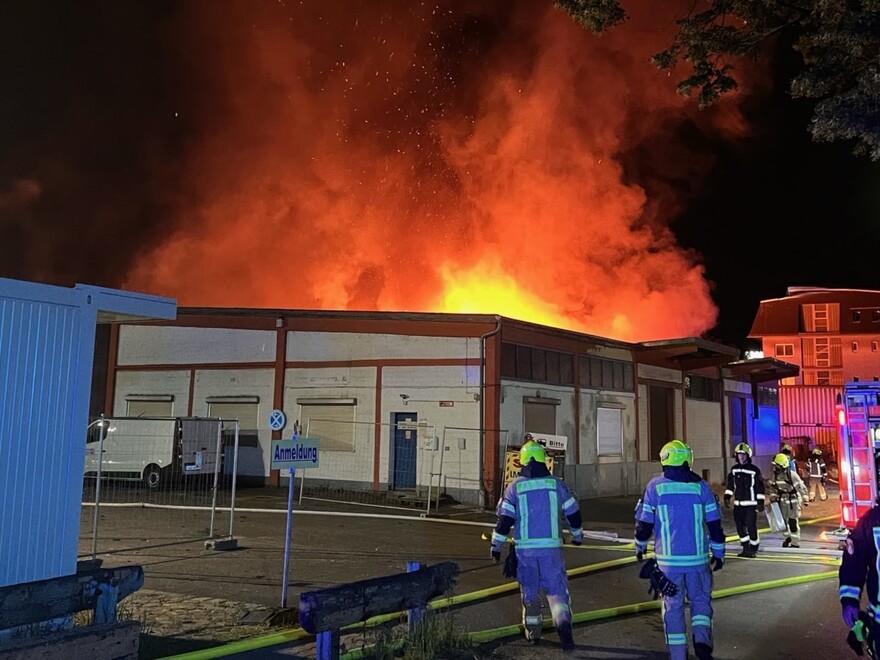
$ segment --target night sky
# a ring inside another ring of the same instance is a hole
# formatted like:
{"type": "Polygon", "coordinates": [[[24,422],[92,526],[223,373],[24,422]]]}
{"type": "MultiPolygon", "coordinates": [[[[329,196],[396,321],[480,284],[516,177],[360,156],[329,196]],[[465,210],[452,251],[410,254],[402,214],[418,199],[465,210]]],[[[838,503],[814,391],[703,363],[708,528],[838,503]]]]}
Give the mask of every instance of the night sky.
{"type": "MultiPolygon", "coordinates": [[[[0,235],[0,275],[69,286],[79,282],[176,296],[181,304],[434,311],[458,311],[448,295],[442,305],[437,291],[454,285],[466,293],[472,277],[518,282],[521,308],[549,306],[591,333],[637,340],[697,334],[742,347],[760,300],[783,296],[790,285],[880,289],[874,250],[880,246],[880,165],[851,155],[849,145],[814,144],[808,132],[810,104],[790,100],[785,91],[797,57],[786,48],[764,63],[743,62],[743,94],[702,113],[673,94],[673,80],[652,68],[645,57],[662,46],[669,22],[632,24],[599,40],[575,26],[562,12],[536,2],[353,2],[329,11],[318,2],[148,1],[140,2],[7,2],[0,10],[0,235]],[[717,320],[699,302],[711,296],[717,320]],[[657,319],[687,315],[681,323],[657,319]]],[[[656,11],[657,0],[640,3],[656,11]]]]}

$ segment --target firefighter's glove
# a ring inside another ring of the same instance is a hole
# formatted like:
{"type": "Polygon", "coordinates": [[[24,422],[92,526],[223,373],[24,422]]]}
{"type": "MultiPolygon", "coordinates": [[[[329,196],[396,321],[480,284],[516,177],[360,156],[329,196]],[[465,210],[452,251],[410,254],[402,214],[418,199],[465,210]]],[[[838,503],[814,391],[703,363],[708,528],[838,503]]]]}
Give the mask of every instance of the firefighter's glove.
{"type": "Polygon", "coordinates": [[[822,476],[820,482],[821,480],[821,483],[824,487],[826,484],[826,476],[822,476]]]}
{"type": "Polygon", "coordinates": [[[647,541],[641,541],[637,539],[635,541],[636,557],[639,562],[643,562],[644,554],[647,549],[647,541]]]}
{"type": "Polygon", "coordinates": [[[757,509],[758,512],[764,512],[765,508],[765,501],[763,500],[758,500],[757,509]]]}
{"type": "Polygon", "coordinates": [[[518,561],[515,546],[511,544],[502,569],[502,576],[509,578],[516,578],[518,570],[518,561]]]}
{"type": "MultiPolygon", "coordinates": [[[[872,658],[870,637],[871,627],[871,621],[866,612],[861,612],[857,611],[856,616],[857,617],[847,636],[847,643],[858,656],[865,656],[864,649],[867,643],[869,650],[869,654],[872,658]]],[[[857,609],[852,606],[845,606],[853,609],[857,609]]]]}
{"type": "Polygon", "coordinates": [[[490,556],[492,560],[496,564],[500,562],[501,554],[500,549],[496,549],[495,546],[492,546],[490,552],[490,556]]]}
{"type": "Polygon", "coordinates": [[[723,558],[718,556],[713,555],[709,565],[712,567],[712,572],[716,572],[722,569],[724,564],[723,558]]]}
{"type": "Polygon", "coordinates": [[[571,543],[576,546],[582,545],[584,538],[584,533],[582,528],[579,528],[570,530],[571,536],[571,543]]]}
{"type": "Polygon", "coordinates": [[[724,505],[727,509],[731,507],[731,496],[729,495],[724,495],[724,505]]]}
{"type": "Polygon", "coordinates": [[[652,558],[644,563],[639,572],[639,577],[645,579],[649,579],[649,585],[648,592],[655,599],[662,595],[667,596],[673,596],[677,594],[678,588],[663,572],[659,567],[656,560],[652,558]]]}
{"type": "Polygon", "coordinates": [[[842,606],[842,615],[845,623],[848,628],[852,629],[859,617],[859,608],[851,604],[847,604],[842,606]]]}

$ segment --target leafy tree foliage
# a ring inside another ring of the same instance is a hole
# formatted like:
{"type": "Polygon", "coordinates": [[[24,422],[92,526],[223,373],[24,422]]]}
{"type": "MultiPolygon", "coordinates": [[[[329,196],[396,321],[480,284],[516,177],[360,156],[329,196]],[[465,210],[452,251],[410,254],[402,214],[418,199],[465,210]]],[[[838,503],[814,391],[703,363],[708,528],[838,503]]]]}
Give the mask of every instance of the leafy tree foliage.
{"type": "MultiPolygon", "coordinates": [[[[677,20],[677,31],[669,47],[651,58],[660,69],[672,70],[684,62],[690,74],[677,83],[677,91],[686,96],[695,95],[700,107],[706,107],[737,88],[733,63],[738,58],[759,54],[769,42],[785,34],[802,57],[803,67],[791,82],[790,91],[793,97],[814,100],[814,115],[810,130],[815,141],[853,141],[856,154],[880,161],[880,0],[707,0],[693,3],[693,11],[677,20]]],[[[596,33],[601,33],[629,19],[617,0],[556,0],[556,6],[568,12],[578,23],[596,33]]]]}

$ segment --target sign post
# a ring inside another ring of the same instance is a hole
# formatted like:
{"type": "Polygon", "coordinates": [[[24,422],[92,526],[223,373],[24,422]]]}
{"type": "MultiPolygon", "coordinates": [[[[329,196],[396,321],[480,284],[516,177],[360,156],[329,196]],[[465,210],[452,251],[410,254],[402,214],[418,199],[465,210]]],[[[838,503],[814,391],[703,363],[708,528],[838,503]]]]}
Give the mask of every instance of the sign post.
{"type": "Polygon", "coordinates": [[[288,578],[294,493],[294,481],[296,469],[301,468],[306,469],[319,467],[318,440],[313,438],[298,438],[298,425],[295,424],[293,434],[290,440],[277,440],[272,442],[272,458],[271,465],[272,469],[289,469],[289,487],[283,573],[281,607],[287,607],[288,578]]]}

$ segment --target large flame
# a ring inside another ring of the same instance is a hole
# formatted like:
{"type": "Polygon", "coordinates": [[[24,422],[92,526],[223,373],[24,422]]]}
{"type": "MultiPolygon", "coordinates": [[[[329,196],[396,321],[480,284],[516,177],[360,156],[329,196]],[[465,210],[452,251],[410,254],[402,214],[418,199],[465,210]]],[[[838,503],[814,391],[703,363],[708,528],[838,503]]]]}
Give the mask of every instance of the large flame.
{"type": "Polygon", "coordinates": [[[672,181],[696,181],[707,163],[672,137],[684,120],[739,132],[739,115],[730,107],[700,115],[674,94],[670,81],[646,62],[670,36],[668,16],[596,39],[547,1],[403,3],[404,10],[386,11],[376,2],[327,4],[318,0],[296,3],[191,3],[181,26],[198,93],[182,90],[180,114],[193,136],[184,181],[188,200],[176,206],[176,232],[147,253],[132,268],[126,287],[176,296],[181,305],[468,312],[490,313],[632,341],[698,335],[714,327],[717,312],[699,258],[679,246],[667,225],[683,203],[672,181]],[[633,163],[654,160],[645,177],[633,163]]]}

